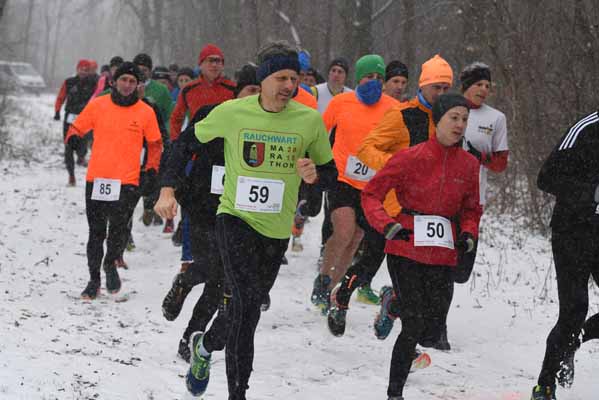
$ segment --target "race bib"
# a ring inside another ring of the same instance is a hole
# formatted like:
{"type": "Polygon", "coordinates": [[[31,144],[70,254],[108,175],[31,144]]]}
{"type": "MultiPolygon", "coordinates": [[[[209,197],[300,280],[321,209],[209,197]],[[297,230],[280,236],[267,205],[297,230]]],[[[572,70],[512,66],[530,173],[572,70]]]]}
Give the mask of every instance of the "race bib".
{"type": "Polygon", "coordinates": [[[70,124],[72,124],[77,117],[79,115],[77,114],[68,113],[66,118],[66,122],[70,124]]]}
{"type": "Polygon", "coordinates": [[[446,218],[438,216],[424,216],[416,215],[414,218],[414,246],[433,246],[454,249],[453,236],[451,222],[446,218]]]}
{"type": "Polygon", "coordinates": [[[115,179],[95,178],[94,180],[92,193],[91,198],[92,200],[107,201],[118,201],[120,197],[121,181],[115,179]]]}
{"type": "Polygon", "coordinates": [[[366,182],[370,180],[376,173],[376,171],[370,168],[358,158],[356,156],[350,155],[347,160],[345,172],[345,176],[352,179],[366,182]]]}
{"type": "Polygon", "coordinates": [[[285,185],[284,181],[278,180],[264,179],[251,177],[239,176],[237,182],[235,208],[239,210],[266,213],[279,213],[282,207],[285,185]]]}
{"type": "Polygon", "coordinates": [[[211,193],[216,194],[222,194],[224,190],[225,168],[224,166],[213,165],[212,169],[211,182],[211,193]]]}

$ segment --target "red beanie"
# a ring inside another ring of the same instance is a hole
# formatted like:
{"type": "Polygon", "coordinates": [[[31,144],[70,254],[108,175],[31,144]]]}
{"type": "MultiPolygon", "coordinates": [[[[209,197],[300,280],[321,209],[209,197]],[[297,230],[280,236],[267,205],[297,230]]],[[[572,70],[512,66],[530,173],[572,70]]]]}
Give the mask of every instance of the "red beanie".
{"type": "Polygon", "coordinates": [[[207,57],[212,56],[217,56],[221,57],[224,62],[224,56],[220,48],[217,46],[213,44],[207,44],[207,45],[203,47],[200,53],[198,61],[198,64],[201,64],[207,57]]]}
{"type": "Polygon", "coordinates": [[[91,63],[89,60],[85,59],[82,59],[78,61],[76,68],[78,70],[82,68],[89,68],[91,67],[91,63]]]}

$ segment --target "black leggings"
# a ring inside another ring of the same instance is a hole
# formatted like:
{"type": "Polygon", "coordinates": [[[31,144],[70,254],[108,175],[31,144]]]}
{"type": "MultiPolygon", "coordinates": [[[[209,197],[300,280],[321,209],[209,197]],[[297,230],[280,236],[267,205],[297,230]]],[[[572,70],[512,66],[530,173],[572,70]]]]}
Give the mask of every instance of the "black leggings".
{"type": "Polygon", "coordinates": [[[217,218],[217,237],[225,272],[225,299],[230,300],[224,308],[227,317],[226,324],[212,325],[203,342],[205,347],[209,351],[222,349],[226,345],[226,366],[229,394],[229,400],[246,400],[245,394],[252,369],[254,353],[254,336],[261,312],[260,308],[263,300],[273,286],[280,267],[281,260],[287,248],[289,239],[273,239],[261,235],[239,218],[226,214],[219,214],[217,218]]]}
{"type": "Polygon", "coordinates": [[[402,329],[394,345],[391,362],[388,392],[388,396],[401,396],[408,376],[417,343],[427,340],[438,341],[441,327],[444,323],[450,303],[451,293],[453,288],[452,273],[452,267],[422,264],[403,257],[387,254],[388,270],[396,293],[401,293],[401,315],[402,329]]]}
{"type": "Polygon", "coordinates": [[[365,235],[362,245],[364,250],[360,256],[356,258],[354,263],[352,264],[343,278],[339,289],[336,296],[337,303],[342,306],[347,307],[349,303],[353,291],[357,288],[370,283],[378,271],[384,259],[385,255],[384,250],[386,242],[385,237],[369,226],[365,230],[365,235]]]}
{"type": "Polygon", "coordinates": [[[90,280],[100,281],[100,268],[104,259],[104,266],[111,266],[117,258],[121,256],[126,246],[129,233],[128,222],[139,197],[137,187],[132,185],[121,185],[120,197],[118,201],[105,202],[91,199],[93,182],[86,182],[86,211],[89,229],[87,248],[88,265],[90,274],[90,280]],[[106,238],[107,248],[105,258],[103,244],[106,238]]]}
{"type": "Polygon", "coordinates": [[[599,229],[584,227],[580,229],[574,229],[562,232],[553,232],[552,239],[552,245],[557,281],[559,304],[559,315],[557,323],[551,331],[547,339],[545,355],[541,372],[538,381],[540,386],[550,386],[555,384],[556,375],[565,356],[579,345],[579,336],[584,323],[588,332],[587,339],[597,335],[597,319],[591,318],[585,325],[585,320],[588,310],[588,286],[590,276],[599,277],[599,229]]]}
{"type": "MultiPolygon", "coordinates": [[[[192,287],[202,282],[206,283],[204,289],[193,310],[192,316],[182,337],[188,340],[193,332],[200,331],[205,331],[206,327],[218,309],[223,297],[223,289],[224,271],[221,257],[218,247],[215,228],[212,219],[197,213],[190,213],[190,234],[193,257],[194,261],[182,275],[186,286],[192,287]]],[[[224,323],[215,319],[215,324],[224,323]]],[[[220,314],[217,319],[225,317],[220,314]]]]}
{"type": "MultiPolygon", "coordinates": [[[[65,151],[64,155],[65,163],[67,170],[70,176],[74,176],[74,153],[76,152],[79,159],[83,159],[87,153],[87,143],[85,139],[78,136],[74,136],[70,141],[65,144],[65,151]]],[[[71,124],[70,124],[65,121],[63,123],[63,139],[66,138],[66,134],[71,124]]]]}

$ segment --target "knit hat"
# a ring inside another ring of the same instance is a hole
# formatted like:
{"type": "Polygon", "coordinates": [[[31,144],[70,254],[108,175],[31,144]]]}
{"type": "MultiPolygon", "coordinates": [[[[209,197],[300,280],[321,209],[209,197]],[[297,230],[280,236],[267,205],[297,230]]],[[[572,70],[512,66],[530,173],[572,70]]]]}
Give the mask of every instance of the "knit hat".
{"type": "Polygon", "coordinates": [[[194,79],[196,75],[195,75],[193,70],[191,68],[187,67],[183,67],[179,69],[177,74],[177,78],[184,75],[189,77],[192,79],[194,79]]]}
{"type": "Polygon", "coordinates": [[[384,60],[381,56],[373,54],[369,54],[362,57],[357,61],[355,66],[356,72],[356,82],[358,82],[366,75],[373,73],[378,73],[384,77],[385,73],[385,65],[384,60]]]}
{"type": "Polygon", "coordinates": [[[256,74],[257,69],[255,65],[247,64],[243,66],[236,74],[237,83],[235,88],[234,93],[236,97],[246,86],[251,85],[259,85],[256,74]]]}
{"type": "Polygon", "coordinates": [[[109,65],[105,65],[107,64],[101,66],[100,71],[102,73],[111,71],[110,70],[110,69],[109,65]]]}
{"type": "Polygon", "coordinates": [[[140,53],[134,57],[133,62],[136,65],[141,65],[147,67],[148,69],[152,70],[153,67],[152,58],[148,55],[144,53],[140,53]]]}
{"type": "Polygon", "coordinates": [[[141,78],[142,74],[136,63],[131,62],[125,62],[118,67],[114,74],[113,79],[116,83],[120,76],[127,74],[134,76],[138,82],[142,81],[141,78]]]}
{"type": "Polygon", "coordinates": [[[110,67],[115,67],[116,65],[117,69],[124,61],[122,57],[118,56],[115,56],[111,58],[109,64],[110,67]]]}
{"type": "Polygon", "coordinates": [[[482,80],[486,80],[491,81],[491,75],[490,68],[487,64],[480,62],[474,62],[464,68],[460,74],[459,79],[462,85],[462,92],[464,92],[471,86],[477,82],[482,80]]]}
{"type": "Polygon", "coordinates": [[[223,61],[224,63],[224,56],[220,48],[217,46],[213,44],[206,44],[202,49],[199,55],[198,61],[198,65],[200,65],[207,57],[212,56],[219,56],[223,61]]]}
{"type": "Polygon", "coordinates": [[[163,79],[170,80],[170,74],[169,70],[165,67],[162,66],[158,66],[153,70],[152,75],[152,79],[158,80],[159,79],[163,79]]]}
{"type": "Polygon", "coordinates": [[[469,102],[462,95],[456,94],[442,94],[434,104],[432,110],[432,115],[434,124],[437,125],[440,120],[446,112],[453,108],[458,106],[463,107],[470,109],[469,102]]]}
{"type": "Polygon", "coordinates": [[[343,57],[339,57],[332,60],[329,66],[327,71],[330,71],[333,66],[338,66],[344,69],[345,73],[348,74],[349,72],[349,65],[348,61],[344,58],[343,57]]]}
{"type": "Polygon", "coordinates": [[[257,81],[260,83],[265,79],[272,74],[282,70],[288,69],[296,71],[299,75],[300,71],[300,64],[298,58],[297,53],[293,52],[295,53],[287,55],[276,54],[264,59],[257,69],[257,81]]]}
{"type": "Polygon", "coordinates": [[[419,87],[435,83],[446,83],[452,86],[453,82],[453,73],[450,65],[442,57],[437,54],[432,58],[422,64],[422,69],[419,81],[419,87]]]}
{"type": "Polygon", "coordinates": [[[91,67],[91,63],[90,60],[84,59],[82,59],[78,61],[76,68],[78,70],[82,68],[89,68],[91,67]]]}
{"type": "Polygon", "coordinates": [[[408,69],[406,65],[400,61],[395,60],[387,64],[385,71],[385,82],[396,76],[402,76],[408,79],[409,77],[409,73],[408,69]]]}

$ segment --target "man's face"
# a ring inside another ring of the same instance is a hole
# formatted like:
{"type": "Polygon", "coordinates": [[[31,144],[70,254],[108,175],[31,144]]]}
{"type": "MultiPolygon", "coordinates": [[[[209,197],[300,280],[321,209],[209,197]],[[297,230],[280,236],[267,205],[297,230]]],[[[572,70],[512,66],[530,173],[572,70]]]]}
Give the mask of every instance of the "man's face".
{"type": "Polygon", "coordinates": [[[439,96],[448,92],[451,86],[446,83],[433,83],[428,85],[422,86],[420,89],[424,97],[430,104],[434,104],[437,100],[439,96]]]}
{"type": "Polygon", "coordinates": [[[122,74],[116,81],[116,88],[119,93],[123,96],[128,96],[132,94],[137,88],[138,82],[136,78],[132,75],[128,74],[122,74]]]}
{"type": "Polygon", "coordinates": [[[370,81],[375,80],[383,81],[383,78],[381,74],[374,72],[372,73],[370,73],[362,77],[358,83],[360,85],[361,85],[370,81]]]}
{"type": "Polygon", "coordinates": [[[408,80],[405,76],[394,76],[385,83],[385,94],[386,94],[398,100],[401,100],[403,94],[407,86],[408,80]]]}
{"type": "Polygon", "coordinates": [[[328,82],[337,85],[344,85],[346,80],[346,73],[344,69],[339,66],[335,66],[330,67],[332,68],[329,71],[328,78],[328,82]]]}
{"type": "Polygon", "coordinates": [[[110,69],[110,76],[114,76],[115,73],[118,68],[118,66],[111,66],[110,69]]]}
{"type": "Polygon", "coordinates": [[[191,77],[190,77],[186,75],[180,75],[177,79],[177,83],[179,88],[181,89],[187,85],[192,80],[191,77]]]}
{"type": "Polygon", "coordinates": [[[480,80],[475,83],[468,88],[464,93],[464,97],[466,98],[476,105],[480,106],[484,103],[490,92],[491,86],[490,81],[486,80],[480,80]]]}
{"type": "Polygon", "coordinates": [[[299,80],[298,73],[293,70],[287,69],[275,72],[262,81],[261,86],[261,95],[265,100],[283,107],[289,102],[298,86],[299,80]]]}
{"type": "Polygon", "coordinates": [[[258,85],[246,85],[239,93],[236,98],[241,98],[253,95],[260,93],[260,86],[258,85]]]}
{"type": "Polygon", "coordinates": [[[305,74],[302,83],[304,83],[306,85],[311,86],[315,86],[316,84],[316,78],[312,75],[305,74]]]}
{"type": "Polygon", "coordinates": [[[224,60],[220,57],[216,55],[212,55],[205,58],[200,65],[201,73],[208,81],[212,81],[216,79],[221,75],[224,68],[224,60]]]}
{"type": "Polygon", "coordinates": [[[146,66],[137,64],[138,68],[139,68],[143,75],[145,80],[149,80],[151,77],[151,69],[146,66]]]}
{"type": "Polygon", "coordinates": [[[84,78],[90,75],[91,74],[90,69],[89,67],[81,67],[77,69],[77,74],[79,78],[84,78]]]}

